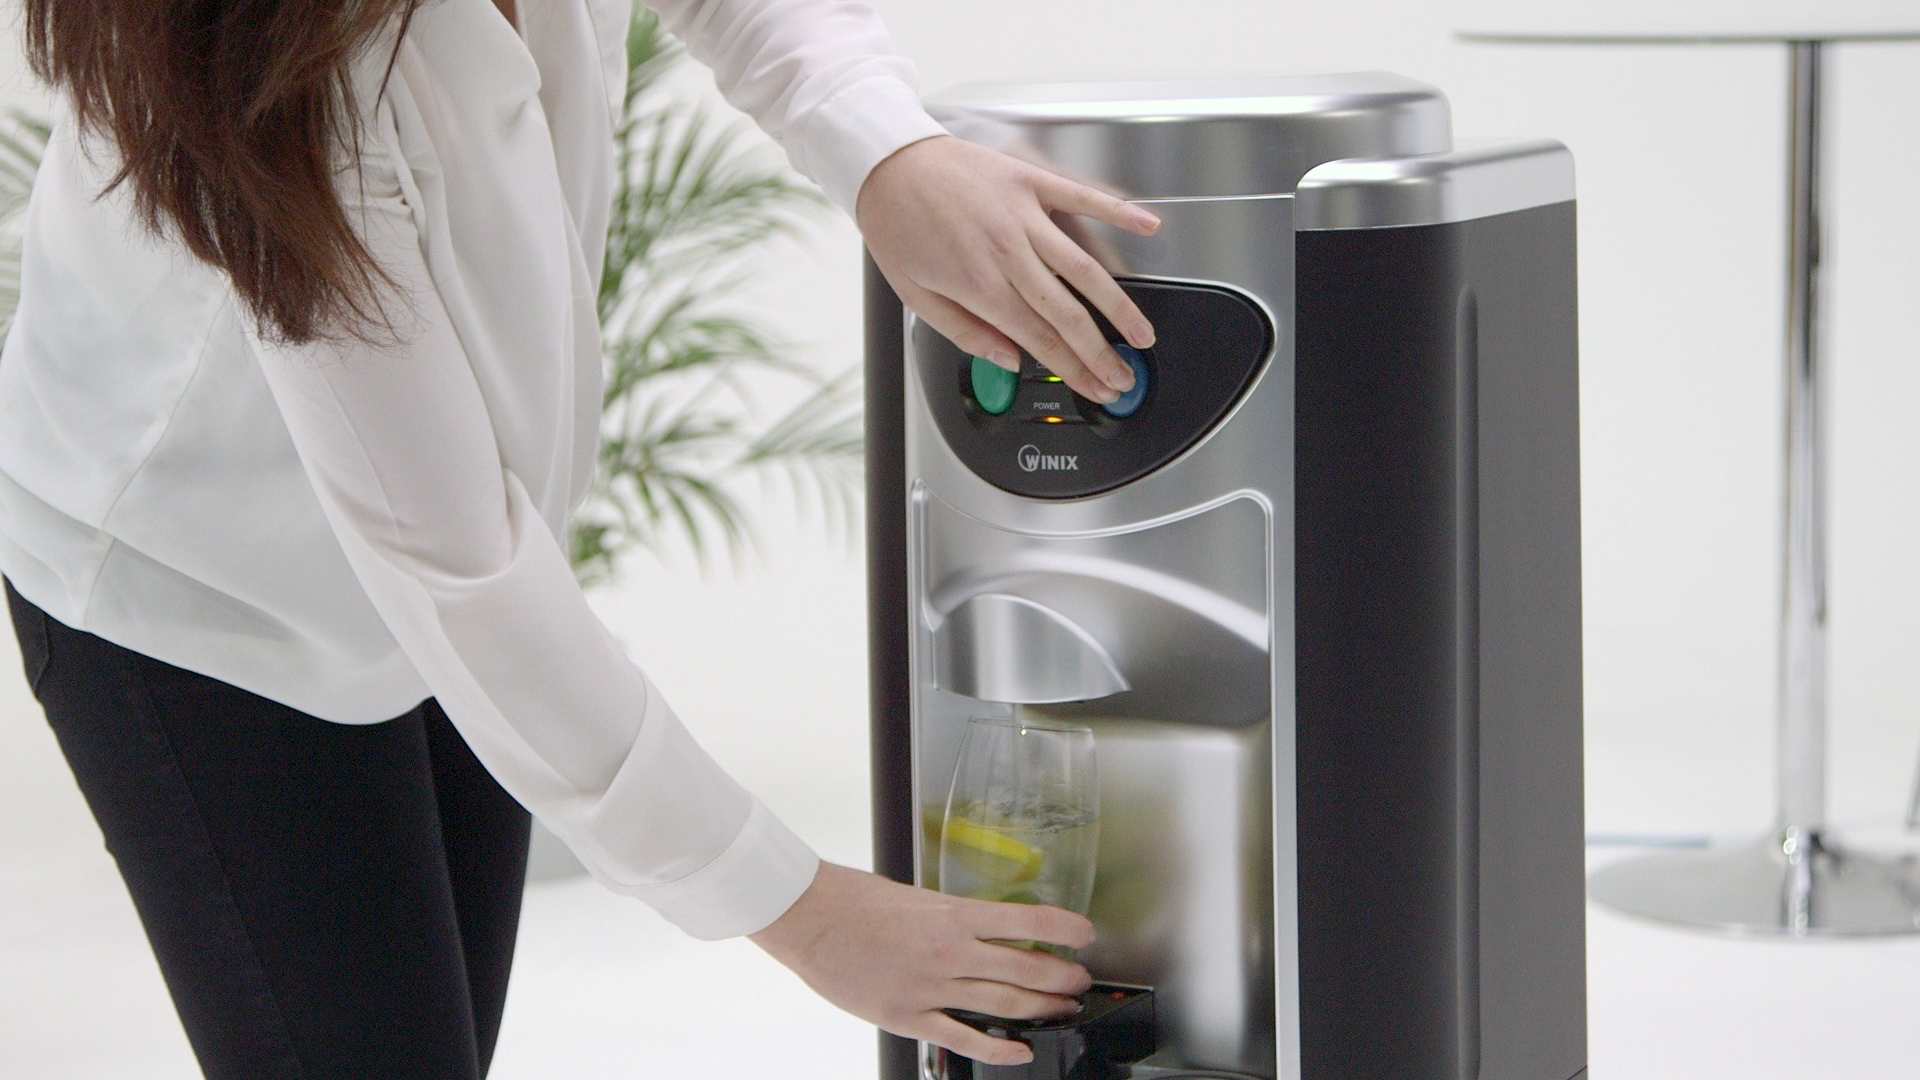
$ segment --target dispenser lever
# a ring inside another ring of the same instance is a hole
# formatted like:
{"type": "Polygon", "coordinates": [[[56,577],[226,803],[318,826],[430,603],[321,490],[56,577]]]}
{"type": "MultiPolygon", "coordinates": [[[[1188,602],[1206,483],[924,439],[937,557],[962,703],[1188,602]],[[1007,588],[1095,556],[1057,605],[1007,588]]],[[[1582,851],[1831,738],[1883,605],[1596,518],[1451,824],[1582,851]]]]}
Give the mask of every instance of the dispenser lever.
{"type": "Polygon", "coordinates": [[[958,1010],[948,1010],[949,1015],[995,1038],[1012,1039],[1027,1044],[1034,1051],[1034,1061],[1022,1066],[993,1066],[956,1058],[949,1061],[969,1071],[951,1068],[942,1080],[1124,1080],[1130,1073],[1129,1066],[1153,1054],[1156,1049],[1156,1011],[1151,989],[1098,983],[1081,997],[1082,1011],[1073,1017],[1055,1021],[1026,1021],[1006,1020],[958,1010]]]}

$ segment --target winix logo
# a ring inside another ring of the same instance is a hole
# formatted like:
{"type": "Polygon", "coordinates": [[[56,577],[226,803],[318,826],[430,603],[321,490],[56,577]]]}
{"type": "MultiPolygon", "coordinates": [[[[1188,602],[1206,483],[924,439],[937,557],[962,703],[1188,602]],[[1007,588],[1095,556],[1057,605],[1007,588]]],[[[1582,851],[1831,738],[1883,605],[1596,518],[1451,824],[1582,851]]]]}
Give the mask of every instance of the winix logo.
{"type": "Polygon", "coordinates": [[[1037,446],[1028,444],[1021,447],[1017,453],[1017,463],[1024,472],[1049,471],[1078,471],[1077,455],[1050,454],[1041,452],[1037,446]]]}

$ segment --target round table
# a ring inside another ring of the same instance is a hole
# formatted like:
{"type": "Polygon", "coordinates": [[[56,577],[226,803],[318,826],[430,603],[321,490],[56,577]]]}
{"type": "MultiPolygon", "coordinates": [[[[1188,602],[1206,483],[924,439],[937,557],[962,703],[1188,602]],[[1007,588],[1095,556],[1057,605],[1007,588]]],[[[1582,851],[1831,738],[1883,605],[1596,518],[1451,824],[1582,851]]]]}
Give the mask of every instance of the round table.
{"type": "MultiPolygon", "coordinates": [[[[1920,861],[1907,854],[1879,854],[1846,845],[1833,835],[1826,818],[1827,698],[1826,391],[1819,304],[1822,271],[1823,67],[1834,43],[1861,41],[1920,41],[1920,13],[1911,6],[1853,0],[1779,0],[1592,0],[1552,6],[1521,0],[1464,0],[1456,27],[1468,41],[1540,44],[1771,46],[1783,49],[1789,61],[1784,549],[1784,585],[1779,642],[1777,821],[1762,840],[1637,856],[1601,868],[1589,880],[1593,899],[1625,913],[1663,922],[1732,932],[1800,937],[1920,933],[1920,861]]],[[[1920,825],[1920,787],[1908,823],[1920,825]]]]}

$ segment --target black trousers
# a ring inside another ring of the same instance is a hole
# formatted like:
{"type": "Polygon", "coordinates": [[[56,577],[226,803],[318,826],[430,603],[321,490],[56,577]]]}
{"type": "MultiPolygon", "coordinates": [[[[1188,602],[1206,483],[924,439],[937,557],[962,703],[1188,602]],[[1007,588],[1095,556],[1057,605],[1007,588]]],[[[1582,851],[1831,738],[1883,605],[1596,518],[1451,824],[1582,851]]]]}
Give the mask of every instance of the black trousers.
{"type": "Polygon", "coordinates": [[[525,875],[531,817],[490,777],[431,698],[400,717],[362,726],[332,723],[65,626],[6,586],[5,594],[28,677],[132,898],[199,1064],[214,1079],[460,1080],[485,1076],[495,1046],[507,991],[525,875]]]}

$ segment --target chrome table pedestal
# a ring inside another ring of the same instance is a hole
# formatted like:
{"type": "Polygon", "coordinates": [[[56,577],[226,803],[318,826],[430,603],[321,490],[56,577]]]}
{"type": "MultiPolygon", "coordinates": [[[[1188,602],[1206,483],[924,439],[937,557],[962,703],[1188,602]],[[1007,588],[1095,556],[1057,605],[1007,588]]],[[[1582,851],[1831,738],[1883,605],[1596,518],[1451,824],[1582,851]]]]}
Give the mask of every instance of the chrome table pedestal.
{"type": "Polygon", "coordinates": [[[1886,935],[1920,933],[1920,862],[1909,856],[1881,856],[1848,847],[1828,831],[1826,821],[1828,565],[1826,495],[1826,379],[1818,304],[1822,256],[1821,142],[1824,136],[1821,41],[1791,41],[1789,184],[1784,582],[1779,664],[1778,827],[1766,838],[1739,846],[1638,856],[1601,869],[1589,881],[1592,898],[1629,915],[1720,931],[1804,936],[1886,935]]]}
{"type": "MultiPolygon", "coordinates": [[[[1740,43],[1770,40],[1785,44],[1790,52],[1788,266],[1786,376],[1784,588],[1779,653],[1777,824],[1765,837],[1702,849],[1674,850],[1624,859],[1597,870],[1590,878],[1591,898],[1623,913],[1659,922],[1740,934],[1798,937],[1832,937],[1920,933],[1920,857],[1851,847],[1830,832],[1826,819],[1828,590],[1825,383],[1819,304],[1822,252],[1821,142],[1824,136],[1822,65],[1824,51],[1836,40],[1905,40],[1914,35],[1903,28],[1898,32],[1781,37],[1737,32],[1673,36],[1614,33],[1572,36],[1535,33],[1469,33],[1470,40],[1573,44],[1740,43]]],[[[1914,817],[1920,819],[1920,790],[1916,790],[1914,817]]]]}
{"type": "Polygon", "coordinates": [[[1809,937],[1847,937],[1920,933],[1920,880],[1914,856],[1879,856],[1853,851],[1817,833],[1783,832],[1762,841],[1721,848],[1676,851],[1632,857],[1598,870],[1589,881],[1593,898],[1624,913],[1666,923],[1737,934],[1809,937]]]}

